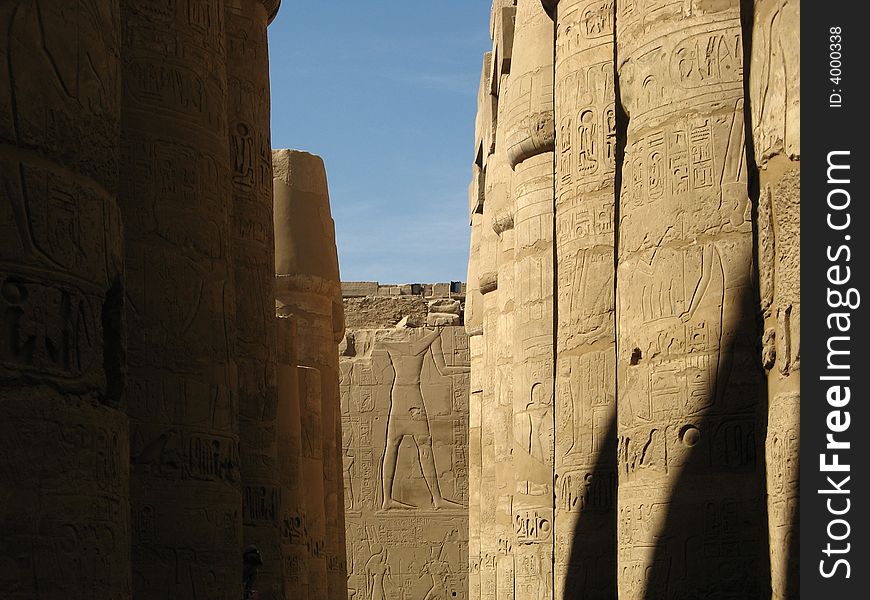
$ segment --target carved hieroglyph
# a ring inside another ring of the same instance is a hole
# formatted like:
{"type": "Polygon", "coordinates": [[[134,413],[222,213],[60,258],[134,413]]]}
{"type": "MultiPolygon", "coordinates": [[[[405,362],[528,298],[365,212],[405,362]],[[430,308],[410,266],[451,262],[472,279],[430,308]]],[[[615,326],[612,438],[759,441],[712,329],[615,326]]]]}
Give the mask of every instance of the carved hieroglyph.
{"type": "Polygon", "coordinates": [[[353,329],[353,343],[347,345],[340,362],[345,516],[347,520],[348,593],[353,599],[384,600],[391,598],[417,598],[425,600],[440,598],[467,598],[467,578],[468,424],[469,354],[468,339],[462,327],[452,326],[439,328],[353,329]]]}
{"type": "Polygon", "coordinates": [[[469,337],[470,361],[471,365],[469,403],[469,473],[468,477],[469,497],[468,517],[469,521],[468,566],[468,590],[469,598],[476,600],[481,597],[481,579],[480,575],[481,557],[481,523],[486,517],[481,514],[482,475],[481,458],[482,387],[474,380],[481,378],[483,366],[483,336],[479,334],[469,337]]]}
{"type": "Polygon", "coordinates": [[[75,0],[61,3],[14,0],[0,5],[0,249],[0,545],[0,595],[11,600],[108,597],[130,599],[128,421],[121,409],[124,365],[123,310],[124,295],[121,222],[117,204],[120,101],[120,13],[118,0],[75,0]]]}
{"type": "Polygon", "coordinates": [[[799,0],[759,0],[754,3],[753,41],[749,80],[754,148],[759,170],[758,237],[758,260],[761,306],[764,325],[762,362],[768,373],[768,417],[766,447],[768,514],[772,599],[799,598],[799,518],[800,346],[800,6],[799,0]]]}
{"type": "MultiPolygon", "coordinates": [[[[283,562],[284,599],[309,600],[309,573],[308,560],[310,539],[309,535],[306,504],[309,487],[304,477],[302,444],[303,434],[302,424],[303,411],[297,363],[295,318],[291,316],[276,317],[277,332],[276,375],[277,403],[276,435],[277,441],[277,478],[280,491],[280,498],[278,520],[280,533],[281,555],[283,562]]],[[[321,498],[320,506],[324,506],[321,498]]]]}
{"type": "Polygon", "coordinates": [[[292,150],[277,150],[272,153],[274,177],[274,215],[276,258],[276,294],[278,315],[292,314],[296,317],[297,335],[297,358],[299,365],[316,369],[320,376],[322,451],[325,501],[325,538],[323,552],[328,570],[328,596],[315,593],[313,571],[309,593],[312,598],[345,599],[347,591],[346,581],[344,511],[342,478],[343,469],[340,451],[341,431],[338,391],[338,343],[344,335],[344,322],[333,219],[330,212],[326,173],[321,159],[311,154],[292,150]]]}
{"type": "Polygon", "coordinates": [[[327,522],[327,481],[324,476],[326,464],[325,455],[326,450],[323,412],[322,375],[317,369],[298,365],[296,374],[301,415],[302,467],[302,479],[304,483],[304,526],[308,550],[306,561],[308,578],[307,593],[310,599],[331,597],[328,589],[327,522]]]}
{"type": "Polygon", "coordinates": [[[553,543],[554,406],[553,305],[553,153],[547,152],[525,160],[515,168],[514,193],[516,205],[515,229],[515,293],[513,343],[514,368],[513,389],[513,429],[514,439],[512,457],[516,480],[513,498],[513,514],[516,598],[553,598],[553,543]]]}
{"type": "Polygon", "coordinates": [[[489,376],[481,398],[481,411],[487,415],[487,422],[484,428],[491,451],[486,453],[486,462],[482,467],[485,505],[480,508],[490,517],[483,530],[485,567],[490,575],[484,596],[491,595],[494,575],[495,598],[499,600],[513,600],[515,583],[514,533],[512,508],[515,485],[515,472],[512,460],[513,434],[513,380],[514,240],[514,207],[512,193],[513,174],[507,151],[507,140],[504,94],[510,64],[504,56],[511,52],[509,43],[513,36],[513,8],[497,3],[493,4],[492,17],[494,38],[492,56],[499,64],[494,63],[489,88],[490,94],[501,94],[496,104],[493,152],[486,165],[484,207],[485,220],[495,233],[495,237],[486,234],[495,256],[497,287],[484,297],[484,359],[489,376]]]}
{"type": "Polygon", "coordinates": [[[553,533],[554,422],[554,285],[554,107],[553,102],[554,52],[554,25],[538,0],[518,0],[510,73],[500,92],[504,97],[504,112],[499,114],[499,126],[506,131],[504,143],[513,173],[514,248],[513,367],[513,439],[512,459],[515,475],[515,487],[512,500],[512,515],[515,592],[516,598],[553,598],[553,533]]]}
{"type": "Polygon", "coordinates": [[[235,600],[242,595],[241,571],[242,524],[238,434],[239,410],[234,356],[236,320],[229,223],[231,195],[227,125],[226,35],[223,0],[191,0],[185,3],[123,3],[123,157],[119,198],[125,227],[128,351],[127,399],[131,421],[131,504],[133,524],[133,588],[135,598],[179,597],[235,600]]]}
{"type": "MultiPolygon", "coordinates": [[[[497,340],[499,321],[498,291],[500,264],[503,260],[496,221],[498,212],[506,209],[509,197],[505,195],[498,201],[494,199],[493,188],[506,192],[506,186],[496,186],[493,179],[488,179],[489,172],[504,174],[504,167],[510,168],[502,155],[486,159],[483,176],[484,188],[478,266],[478,286],[481,296],[481,307],[474,307],[480,312],[481,328],[481,353],[482,377],[479,397],[481,414],[487,417],[481,419],[479,435],[480,453],[479,507],[479,555],[478,578],[481,597],[494,600],[499,597],[499,565],[501,561],[502,588],[513,582],[513,571],[508,565],[505,538],[505,516],[510,510],[509,497],[500,493],[498,472],[503,480],[511,465],[507,461],[504,422],[501,429],[496,424],[510,414],[503,407],[499,408],[496,386],[499,376],[497,340]],[[492,158],[501,159],[494,166],[492,158]],[[506,551],[499,552],[499,545],[506,551]]],[[[482,93],[478,103],[483,106],[487,121],[487,130],[492,132],[491,140],[484,145],[484,151],[491,154],[495,147],[497,131],[498,101],[490,94],[489,73],[485,69],[481,85],[482,93]]],[[[487,53],[483,66],[491,65],[491,53],[487,53]]]]}
{"type": "Polygon", "coordinates": [[[753,308],[751,207],[748,195],[744,138],[742,41],[738,0],[705,4],[702,10],[693,3],[617,1],[616,32],[620,101],[629,118],[619,200],[617,370],[619,499],[618,532],[618,581],[620,598],[685,597],[715,593],[750,599],[763,596],[766,536],[762,520],[764,496],[759,411],[764,391],[756,352],[757,334],[753,308]]]}
{"type": "Polygon", "coordinates": [[[584,598],[611,598],[615,595],[616,425],[615,421],[614,220],[616,153],[616,125],[614,71],[614,0],[564,0],[556,3],[555,115],[556,127],[555,193],[558,320],[556,386],[555,570],[556,595],[561,598],[582,585],[584,598]]]}
{"type": "Polygon", "coordinates": [[[468,588],[469,598],[480,599],[481,523],[481,450],[482,386],[481,380],[484,370],[483,321],[484,297],[480,292],[477,272],[478,272],[483,223],[483,214],[474,213],[470,216],[472,225],[468,273],[468,284],[464,316],[466,333],[469,337],[470,364],[469,423],[468,435],[469,441],[469,466],[468,477],[469,497],[468,588]]]}
{"type": "Polygon", "coordinates": [[[256,545],[264,562],[258,573],[255,588],[261,600],[275,600],[282,597],[284,581],[280,529],[281,495],[278,481],[277,456],[276,336],[274,300],[274,248],[272,214],[272,185],[267,24],[270,16],[261,0],[225,0],[227,37],[228,129],[232,191],[230,222],[230,246],[232,255],[236,304],[235,359],[238,374],[244,546],[256,545]]]}
{"type": "MultiPolygon", "coordinates": [[[[480,493],[472,496],[472,532],[479,532],[479,578],[481,599],[500,596],[498,545],[486,539],[498,529],[498,389],[507,381],[499,369],[501,335],[497,300],[503,281],[495,237],[485,238],[490,227],[501,233],[503,218],[489,206],[501,144],[506,140],[512,175],[514,260],[512,397],[515,441],[510,461],[517,486],[511,501],[516,527],[514,548],[514,597],[646,598],[727,595],[743,598],[765,597],[769,583],[775,598],[796,597],[799,410],[799,2],[794,0],[684,2],[679,0],[518,0],[509,52],[502,52],[498,18],[491,22],[490,95],[497,98],[496,109],[479,99],[479,128],[497,131],[492,143],[476,143],[476,164],[487,189],[482,203],[482,233],[471,258],[485,293],[482,338],[472,363],[472,417],[479,397],[480,453],[472,452],[472,473],[481,468],[480,493]],[[758,173],[757,249],[753,247],[752,201],[758,173]],[[556,25],[555,38],[538,19],[542,7],[556,25]],[[765,402],[762,362],[768,373],[769,402],[765,402]],[[757,328],[758,296],[765,329],[757,328]]],[[[510,11],[509,2],[495,1],[492,10],[510,11]]]]}

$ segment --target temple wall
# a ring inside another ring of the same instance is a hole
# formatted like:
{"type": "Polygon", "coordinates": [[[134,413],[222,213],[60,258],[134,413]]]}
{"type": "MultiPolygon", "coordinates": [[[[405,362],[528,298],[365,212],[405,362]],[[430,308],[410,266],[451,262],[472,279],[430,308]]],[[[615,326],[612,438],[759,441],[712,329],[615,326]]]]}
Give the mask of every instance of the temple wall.
{"type": "Polygon", "coordinates": [[[380,314],[368,312],[366,321],[353,311],[358,298],[345,298],[346,317],[357,325],[347,330],[341,346],[340,377],[345,516],[347,524],[348,594],[357,598],[468,598],[468,582],[469,414],[469,339],[460,323],[460,308],[465,295],[448,292],[446,296],[398,295],[382,301],[380,314]],[[387,305],[392,302],[405,307],[414,303],[418,307],[396,323],[388,321],[393,312],[387,305]],[[449,316],[455,316],[456,325],[437,325],[449,316]],[[412,317],[423,311],[425,319],[412,317]]]}

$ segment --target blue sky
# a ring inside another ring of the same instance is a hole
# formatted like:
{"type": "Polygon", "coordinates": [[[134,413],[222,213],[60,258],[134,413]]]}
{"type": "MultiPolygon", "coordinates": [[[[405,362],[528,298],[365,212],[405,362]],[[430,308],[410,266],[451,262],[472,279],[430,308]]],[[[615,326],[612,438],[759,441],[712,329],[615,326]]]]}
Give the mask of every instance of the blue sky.
{"type": "Polygon", "coordinates": [[[269,30],[270,52],[273,147],[305,150],[322,156],[326,164],[343,281],[374,280],[386,283],[465,281],[469,240],[467,187],[471,177],[474,119],[482,55],[489,49],[489,0],[444,0],[433,2],[400,0],[299,2],[286,0],[269,30]]]}

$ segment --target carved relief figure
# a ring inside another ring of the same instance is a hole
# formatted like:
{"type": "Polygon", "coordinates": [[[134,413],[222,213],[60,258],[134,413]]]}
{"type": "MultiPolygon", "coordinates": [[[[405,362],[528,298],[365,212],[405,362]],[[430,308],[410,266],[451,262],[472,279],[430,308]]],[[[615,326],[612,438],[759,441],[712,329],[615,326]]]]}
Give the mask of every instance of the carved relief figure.
{"type": "Polygon", "coordinates": [[[540,383],[535,383],[532,387],[529,400],[525,410],[515,415],[515,437],[525,451],[531,456],[543,464],[547,464],[548,460],[547,456],[551,453],[550,449],[554,437],[553,424],[552,402],[546,395],[546,387],[540,383]]]}
{"type": "Polygon", "coordinates": [[[448,600],[452,598],[450,590],[450,583],[452,575],[452,570],[449,561],[445,559],[445,550],[448,548],[447,543],[451,537],[456,537],[456,529],[445,534],[443,542],[440,544],[437,558],[429,562],[423,566],[422,573],[430,575],[432,579],[432,586],[426,594],[423,600],[448,600]]]}
{"type": "Polygon", "coordinates": [[[388,353],[395,376],[390,396],[391,403],[388,420],[383,466],[383,509],[400,508],[414,508],[410,505],[393,499],[393,484],[400,445],[406,436],[412,436],[418,449],[420,464],[436,509],[445,508],[460,508],[461,505],[442,497],[435,465],[429,422],[421,387],[421,375],[425,357],[430,349],[436,368],[443,375],[469,372],[469,366],[446,366],[440,340],[440,328],[415,341],[382,341],[388,353]]]}
{"type": "Polygon", "coordinates": [[[388,560],[388,553],[386,549],[379,544],[373,544],[371,548],[373,553],[366,563],[365,567],[366,581],[366,592],[368,600],[386,600],[388,598],[385,585],[387,580],[392,584],[392,575],[390,566],[388,560]]]}

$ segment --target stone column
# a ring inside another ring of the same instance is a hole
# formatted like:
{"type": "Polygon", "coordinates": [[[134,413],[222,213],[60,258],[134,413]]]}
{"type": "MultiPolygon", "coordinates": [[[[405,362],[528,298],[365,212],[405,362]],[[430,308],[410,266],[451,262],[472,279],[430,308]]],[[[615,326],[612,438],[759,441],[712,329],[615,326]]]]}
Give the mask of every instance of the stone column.
{"type": "Polygon", "coordinates": [[[229,222],[231,193],[227,132],[226,37],[223,0],[192,0],[186,4],[123,3],[123,87],[121,191],[119,198],[125,227],[129,346],[128,402],[131,421],[131,507],[133,522],[133,585],[135,598],[177,597],[235,599],[242,595],[242,522],[239,466],[237,374],[234,361],[235,313],[229,222]]]}
{"type": "Polygon", "coordinates": [[[514,552],[516,565],[515,592],[517,598],[553,598],[553,576],[554,380],[554,299],[553,295],[554,253],[554,172],[553,53],[554,35],[553,22],[544,11],[539,0],[518,0],[510,73],[501,93],[499,124],[505,130],[504,145],[513,173],[515,272],[513,343],[514,370],[513,391],[513,460],[516,482],[513,498],[514,552]]]}
{"type": "Polygon", "coordinates": [[[800,346],[800,9],[798,0],[756,0],[751,24],[752,44],[751,64],[748,72],[754,153],[759,177],[758,231],[759,253],[758,257],[761,309],[764,321],[763,362],[768,374],[768,416],[766,446],[768,517],[772,594],[775,600],[799,597],[799,518],[800,346]]]}
{"type": "Polygon", "coordinates": [[[276,432],[278,444],[277,460],[278,478],[281,494],[279,521],[283,562],[284,596],[286,600],[307,600],[309,583],[308,572],[308,540],[306,514],[306,489],[302,467],[302,413],[300,402],[296,352],[296,330],[295,319],[291,316],[277,317],[277,415],[276,432]]]}
{"type": "Polygon", "coordinates": [[[232,194],[229,241],[233,264],[236,305],[235,357],[238,370],[240,426],[240,451],[243,497],[243,537],[245,546],[256,545],[264,562],[258,573],[255,588],[262,600],[282,598],[283,582],[279,515],[281,511],[277,464],[276,332],[274,310],[274,248],[272,214],[272,185],[267,24],[277,10],[278,1],[244,0],[225,0],[228,100],[227,104],[232,194]]]}
{"type": "Polygon", "coordinates": [[[481,515],[480,507],[481,495],[481,405],[483,369],[483,344],[482,307],[483,297],[479,292],[478,270],[483,222],[483,215],[473,211],[471,215],[471,235],[464,323],[466,332],[469,337],[469,347],[471,368],[470,379],[469,412],[469,555],[469,599],[480,600],[480,566],[481,552],[480,537],[481,515]]]}
{"type": "MultiPolygon", "coordinates": [[[[512,454],[513,444],[513,347],[514,265],[513,199],[511,195],[512,173],[505,146],[505,122],[500,119],[504,111],[505,103],[502,91],[509,76],[495,63],[491,77],[501,82],[489,86],[491,92],[497,96],[494,152],[488,159],[486,174],[484,214],[486,222],[494,233],[486,232],[493,249],[498,286],[487,301],[489,329],[485,330],[492,409],[482,411],[493,432],[495,512],[488,512],[488,520],[494,523],[496,574],[496,599],[501,600],[514,600],[514,534],[512,509],[515,478],[512,454]]],[[[504,32],[505,24],[495,17],[504,8],[495,3],[493,7],[494,34],[493,57],[501,56],[504,52],[500,44],[508,34],[504,32]]],[[[514,24],[511,20],[506,26],[512,29],[514,24]]]]}
{"type": "Polygon", "coordinates": [[[715,593],[744,598],[762,598],[767,578],[760,410],[765,391],[757,359],[751,209],[747,188],[744,138],[742,40],[738,0],[699,5],[695,3],[653,5],[617,0],[616,33],[619,99],[629,119],[621,175],[617,280],[618,506],[618,582],[620,598],[690,597],[715,593]]]}
{"type": "MultiPolygon", "coordinates": [[[[497,516],[499,509],[498,487],[496,475],[498,464],[499,434],[497,422],[497,398],[496,394],[497,368],[496,362],[498,337],[497,274],[492,271],[489,285],[483,288],[486,292],[483,299],[482,371],[480,402],[481,421],[480,427],[481,465],[480,494],[480,583],[482,600],[496,600],[498,596],[498,549],[501,520],[497,516]]],[[[490,237],[485,243],[497,245],[497,235],[493,230],[491,237],[484,233],[484,238],[490,237]]],[[[484,228],[492,226],[485,222],[484,228]]],[[[493,257],[497,253],[491,250],[493,257]]]]}
{"type": "Polygon", "coordinates": [[[555,119],[556,125],[555,202],[557,286],[556,456],[555,573],[557,597],[582,593],[584,598],[611,598],[616,595],[615,562],[616,438],[614,292],[614,221],[616,146],[616,122],[614,75],[613,0],[557,0],[555,13],[555,119]]]}
{"type": "Polygon", "coordinates": [[[498,237],[493,225],[493,209],[484,204],[481,226],[481,234],[478,270],[478,287],[482,296],[481,317],[481,386],[480,401],[481,405],[480,440],[481,452],[480,509],[480,576],[481,598],[485,600],[497,600],[498,528],[495,517],[498,507],[496,475],[496,463],[498,456],[496,449],[496,424],[494,416],[496,403],[495,385],[497,380],[495,359],[498,330],[498,308],[496,300],[498,283],[498,237]]]}
{"type": "Polygon", "coordinates": [[[312,367],[298,366],[297,370],[298,392],[301,414],[302,452],[302,478],[304,489],[305,527],[307,531],[308,556],[306,561],[308,582],[307,589],[308,598],[329,598],[327,559],[327,491],[326,486],[328,482],[324,476],[324,456],[323,401],[320,372],[312,367]]]}
{"type": "MultiPolygon", "coordinates": [[[[323,459],[325,484],[326,524],[325,556],[329,567],[329,600],[347,597],[346,557],[344,536],[343,463],[341,457],[340,412],[338,388],[338,344],[344,334],[343,310],[333,221],[330,214],[326,173],[321,158],[307,153],[289,150],[273,151],[274,185],[274,205],[278,315],[292,314],[296,317],[298,334],[298,364],[315,368],[320,372],[322,401],[323,459]]],[[[312,597],[327,597],[315,595],[313,586],[309,591],[312,597]]]]}
{"type": "Polygon", "coordinates": [[[108,597],[125,600],[131,598],[128,445],[128,424],[122,401],[125,371],[123,317],[124,291],[121,222],[117,204],[120,107],[120,14],[118,0],[51,2],[12,0],[0,6],[0,152],[0,438],[0,559],[3,573],[2,596],[11,600],[108,597]]]}
{"type": "Polygon", "coordinates": [[[497,600],[514,600],[514,536],[512,502],[515,485],[515,475],[512,454],[514,434],[513,429],[513,380],[514,368],[513,345],[514,275],[514,256],[513,205],[511,193],[512,172],[502,145],[503,131],[500,125],[497,130],[496,151],[490,159],[488,169],[486,210],[493,213],[491,226],[496,234],[498,286],[494,293],[493,314],[494,326],[486,333],[492,354],[489,367],[491,371],[494,403],[491,411],[485,417],[493,422],[495,463],[494,470],[497,498],[495,515],[490,514],[489,518],[494,520],[497,533],[497,600]]]}

